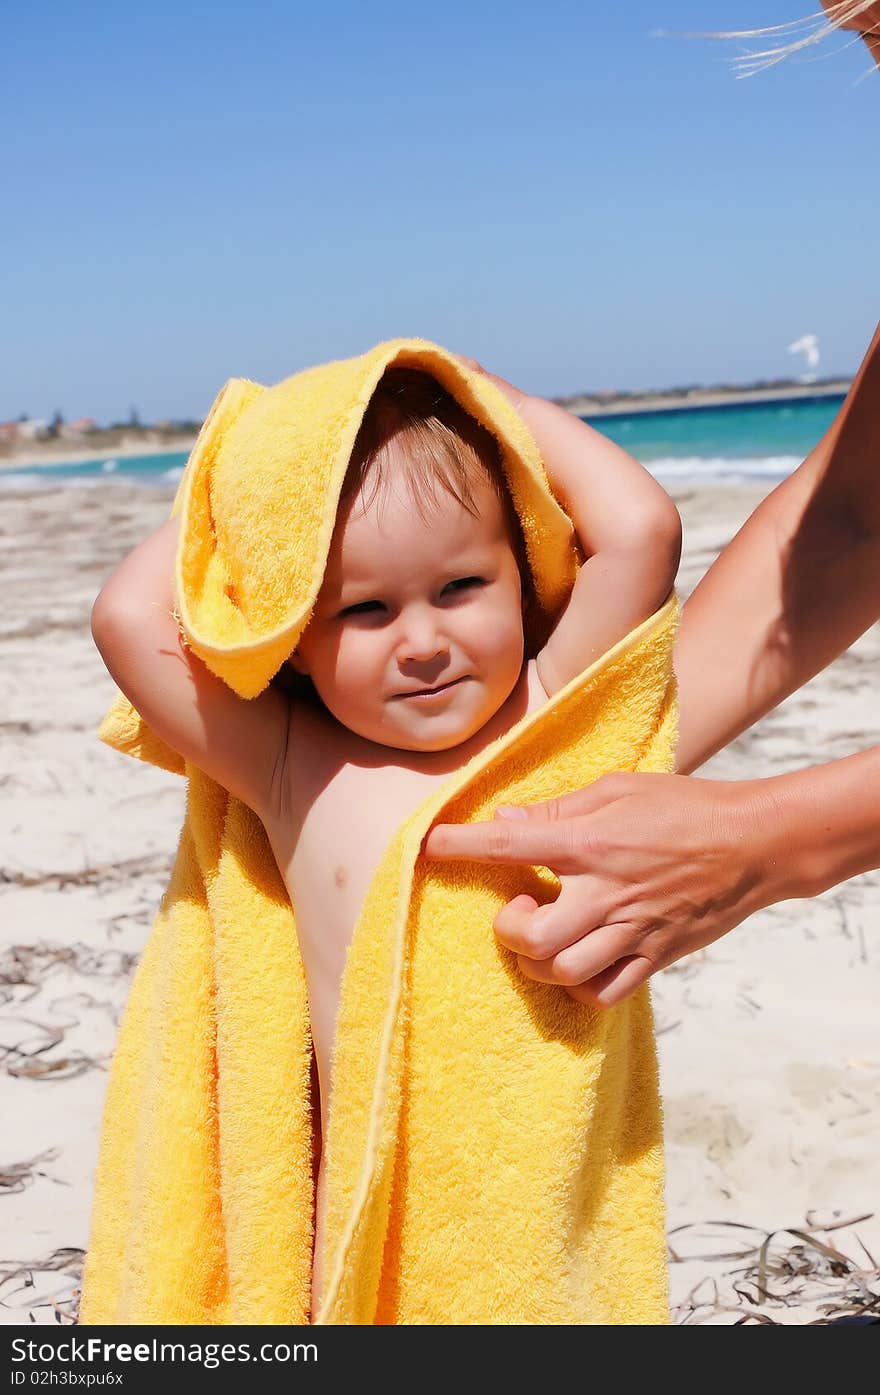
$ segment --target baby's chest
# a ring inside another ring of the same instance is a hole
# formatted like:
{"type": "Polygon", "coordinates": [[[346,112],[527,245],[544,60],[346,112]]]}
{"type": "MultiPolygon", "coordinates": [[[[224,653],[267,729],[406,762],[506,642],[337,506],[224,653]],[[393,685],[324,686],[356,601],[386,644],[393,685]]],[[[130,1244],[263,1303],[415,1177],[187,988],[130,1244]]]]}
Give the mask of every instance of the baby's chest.
{"type": "Polygon", "coordinates": [[[347,946],[373,876],[397,830],[437,785],[440,777],[398,768],[364,768],[342,761],[329,761],[294,780],[289,805],[289,827],[276,840],[276,854],[295,912],[298,935],[305,951],[310,944],[321,958],[327,957],[327,968],[347,946]]]}

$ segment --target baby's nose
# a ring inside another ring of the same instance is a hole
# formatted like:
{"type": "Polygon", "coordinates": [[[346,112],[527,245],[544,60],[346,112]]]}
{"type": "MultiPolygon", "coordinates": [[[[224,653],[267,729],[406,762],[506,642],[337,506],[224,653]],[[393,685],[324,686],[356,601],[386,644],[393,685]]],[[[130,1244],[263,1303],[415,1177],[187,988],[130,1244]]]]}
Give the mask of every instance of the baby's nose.
{"type": "Polygon", "coordinates": [[[403,626],[398,652],[399,662],[428,662],[446,653],[448,648],[447,642],[432,616],[425,614],[408,617],[403,626]]]}

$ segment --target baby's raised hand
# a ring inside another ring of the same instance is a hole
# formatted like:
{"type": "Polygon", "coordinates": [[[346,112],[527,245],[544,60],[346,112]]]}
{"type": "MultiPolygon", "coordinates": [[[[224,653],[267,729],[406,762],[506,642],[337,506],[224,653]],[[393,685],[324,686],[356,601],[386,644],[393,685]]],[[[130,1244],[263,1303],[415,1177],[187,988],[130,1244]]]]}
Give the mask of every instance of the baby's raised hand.
{"type": "Polygon", "coordinates": [[[529,395],[513,386],[510,382],[488,371],[476,360],[460,354],[453,354],[453,357],[470,369],[490,379],[507,398],[511,402],[515,409],[519,411],[529,395]]]}

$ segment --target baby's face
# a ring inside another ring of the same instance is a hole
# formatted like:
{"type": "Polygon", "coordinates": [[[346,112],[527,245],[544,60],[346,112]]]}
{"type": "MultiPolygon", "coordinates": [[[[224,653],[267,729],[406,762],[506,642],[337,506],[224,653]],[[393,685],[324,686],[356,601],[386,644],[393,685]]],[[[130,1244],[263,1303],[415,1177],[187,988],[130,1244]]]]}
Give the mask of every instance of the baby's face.
{"type": "Polygon", "coordinates": [[[507,700],[520,677],[524,653],[520,575],[502,506],[488,482],[474,489],[477,518],[441,487],[425,522],[419,516],[403,474],[396,475],[365,507],[357,492],[340,509],[323,584],[312,617],[292,661],[299,671],[308,673],[323,703],[342,725],[376,743],[405,750],[436,751],[452,748],[472,737],[507,700]]]}

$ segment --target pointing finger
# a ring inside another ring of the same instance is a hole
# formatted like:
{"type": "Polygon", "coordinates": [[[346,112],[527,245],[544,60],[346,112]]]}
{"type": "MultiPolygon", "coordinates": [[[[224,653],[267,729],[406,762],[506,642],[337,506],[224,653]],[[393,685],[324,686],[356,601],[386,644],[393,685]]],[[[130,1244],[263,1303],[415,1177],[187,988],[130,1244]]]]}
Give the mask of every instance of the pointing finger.
{"type": "Polygon", "coordinates": [[[586,821],[567,820],[560,823],[528,819],[513,821],[494,820],[490,822],[467,824],[439,824],[430,831],[423,845],[423,850],[428,859],[450,859],[493,863],[544,866],[561,875],[588,871],[598,860],[599,849],[592,847],[591,831],[586,821]]]}

